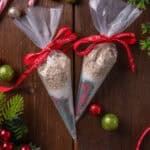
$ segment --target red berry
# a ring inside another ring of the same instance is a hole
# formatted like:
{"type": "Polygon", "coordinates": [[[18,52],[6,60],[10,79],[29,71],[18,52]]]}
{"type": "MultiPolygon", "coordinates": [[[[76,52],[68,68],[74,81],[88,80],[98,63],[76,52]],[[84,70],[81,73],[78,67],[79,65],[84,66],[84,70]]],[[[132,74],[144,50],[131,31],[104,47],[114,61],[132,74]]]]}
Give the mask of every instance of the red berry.
{"type": "Polygon", "coordinates": [[[3,149],[9,150],[13,150],[13,144],[9,142],[4,142],[3,145],[3,149]]]}
{"type": "Polygon", "coordinates": [[[3,129],[0,131],[0,135],[2,136],[5,135],[6,131],[7,130],[3,129]]]}
{"type": "Polygon", "coordinates": [[[25,145],[21,147],[21,150],[31,150],[31,147],[29,145],[25,145]]]}
{"type": "Polygon", "coordinates": [[[97,104],[93,104],[91,105],[89,110],[91,114],[97,116],[95,115],[100,115],[101,111],[101,106],[97,104]]]}
{"type": "Polygon", "coordinates": [[[4,147],[0,146],[0,150],[3,150],[3,148],[4,147]]]}
{"type": "Polygon", "coordinates": [[[11,135],[12,134],[8,131],[6,131],[4,136],[4,140],[8,141],[6,140],[10,139],[11,135]]]}
{"type": "Polygon", "coordinates": [[[0,137],[1,137],[6,141],[11,137],[11,133],[8,131],[4,129],[0,131],[0,137]]]}
{"type": "Polygon", "coordinates": [[[13,146],[14,148],[13,144],[14,143],[8,143],[7,150],[13,150],[13,146]]]}
{"type": "Polygon", "coordinates": [[[8,145],[8,143],[6,142],[3,143],[3,148],[7,149],[8,145]]]}

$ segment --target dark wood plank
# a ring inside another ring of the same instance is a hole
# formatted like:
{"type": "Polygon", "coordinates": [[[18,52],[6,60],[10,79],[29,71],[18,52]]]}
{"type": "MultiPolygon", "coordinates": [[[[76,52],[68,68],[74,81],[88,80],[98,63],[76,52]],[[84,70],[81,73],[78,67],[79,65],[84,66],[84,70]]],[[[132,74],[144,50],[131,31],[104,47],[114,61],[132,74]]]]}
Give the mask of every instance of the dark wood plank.
{"type": "MultiPolygon", "coordinates": [[[[132,47],[133,53],[135,60],[137,69],[136,73],[132,74],[128,69],[128,62],[126,54],[122,47],[118,46],[119,55],[117,63],[114,67],[101,87],[94,98],[93,97],[93,102],[99,103],[102,105],[104,112],[108,113],[109,112],[114,113],[118,115],[120,119],[120,128],[115,132],[108,132],[104,131],[101,127],[100,121],[101,117],[94,117],[89,114],[87,110],[85,114],[79,122],[78,126],[78,130],[79,150],[129,150],[134,149],[138,138],[141,133],[145,127],[149,126],[150,122],[149,116],[150,112],[149,105],[150,107],[150,91],[149,93],[150,85],[150,79],[149,81],[150,72],[149,67],[150,63],[150,59],[145,53],[140,51],[138,44],[132,47]]],[[[82,0],[81,4],[75,8],[75,30],[79,33],[81,37],[91,35],[97,33],[93,26],[88,7],[88,3],[87,0],[82,0]]],[[[140,28],[140,24],[148,20],[148,14],[150,13],[150,9],[141,15],[141,16],[128,30],[136,33],[139,39],[143,38],[142,37],[140,28]]],[[[81,67],[82,58],[76,57],[75,62],[76,82],[76,91],[78,83],[81,67]]],[[[149,150],[150,146],[150,136],[148,136],[145,141],[143,146],[143,150],[149,150]]]]}
{"type": "MultiPolygon", "coordinates": [[[[11,94],[18,92],[22,93],[24,97],[25,101],[25,117],[27,122],[29,126],[30,139],[36,144],[40,146],[42,150],[72,150],[72,140],[63,122],[57,112],[46,91],[36,72],[28,78],[21,86],[21,89],[11,94]]],[[[16,28],[11,19],[7,17],[7,11],[5,11],[1,19],[0,26],[0,54],[1,64],[8,63],[12,65],[18,73],[18,76],[24,69],[22,61],[24,55],[30,52],[36,52],[40,49],[36,47],[20,30],[16,28]]],[[[64,12],[62,18],[61,25],[68,25],[72,26],[72,6],[68,4],[64,4],[64,12]]],[[[47,0],[39,0],[39,5],[47,7],[51,7],[56,6],[63,3],[58,3],[53,1],[47,0]]],[[[16,6],[26,8],[26,1],[14,0],[14,3],[11,3],[10,6],[16,6]]]]}

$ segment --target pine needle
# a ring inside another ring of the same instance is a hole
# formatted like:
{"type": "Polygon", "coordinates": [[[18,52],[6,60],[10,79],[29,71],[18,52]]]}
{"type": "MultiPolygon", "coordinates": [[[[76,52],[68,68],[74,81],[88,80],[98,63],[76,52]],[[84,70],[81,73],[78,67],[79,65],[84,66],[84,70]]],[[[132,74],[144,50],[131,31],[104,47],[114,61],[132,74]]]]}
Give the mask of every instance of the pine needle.
{"type": "Polygon", "coordinates": [[[146,23],[141,25],[142,30],[142,34],[145,34],[150,33],[150,23],[146,23]]]}
{"type": "Polygon", "coordinates": [[[28,129],[21,115],[20,117],[18,117],[14,119],[6,121],[5,122],[5,126],[8,130],[12,132],[13,139],[16,141],[17,139],[17,141],[23,138],[25,134],[26,135],[28,133],[28,129]]]}
{"type": "Polygon", "coordinates": [[[140,45],[141,49],[147,51],[148,56],[150,56],[150,38],[149,36],[146,40],[142,40],[140,41],[140,45]]]}
{"type": "Polygon", "coordinates": [[[3,116],[5,120],[9,120],[13,119],[17,117],[23,113],[24,104],[23,103],[23,97],[20,95],[16,95],[14,96],[8,101],[7,101],[5,106],[2,112],[3,116]]]}
{"type": "Polygon", "coordinates": [[[32,144],[31,142],[29,145],[32,149],[33,150],[41,150],[39,146],[38,148],[37,146],[32,144]]]}
{"type": "Polygon", "coordinates": [[[1,113],[3,110],[5,102],[6,97],[5,94],[0,92],[0,125],[2,125],[3,120],[4,122],[3,114],[1,113]]]}
{"type": "Polygon", "coordinates": [[[128,0],[128,2],[136,6],[140,9],[146,9],[149,4],[150,4],[150,0],[128,0]]]}

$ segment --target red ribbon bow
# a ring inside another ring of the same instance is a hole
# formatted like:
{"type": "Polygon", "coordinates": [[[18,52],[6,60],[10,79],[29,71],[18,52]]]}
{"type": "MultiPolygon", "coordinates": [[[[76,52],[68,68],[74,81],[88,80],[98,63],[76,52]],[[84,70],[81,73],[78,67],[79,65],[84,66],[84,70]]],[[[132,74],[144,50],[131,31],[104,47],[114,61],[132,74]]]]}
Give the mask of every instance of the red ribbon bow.
{"type": "Polygon", "coordinates": [[[109,42],[109,43],[113,42],[117,42],[124,46],[127,53],[127,54],[129,61],[131,71],[133,72],[135,71],[135,67],[134,60],[132,56],[132,55],[129,45],[135,44],[136,42],[136,37],[134,33],[126,32],[128,33],[122,33],[114,35],[115,36],[108,37],[104,35],[96,35],[88,37],[81,39],[74,44],[74,49],[79,56],[83,56],[86,55],[92,51],[97,44],[102,43],[109,42]],[[84,50],[80,52],[78,49],[79,46],[83,44],[88,44],[89,42],[90,46],[89,46],[84,50]]]}
{"type": "Polygon", "coordinates": [[[62,47],[69,43],[75,41],[77,37],[75,33],[73,33],[69,27],[64,27],[60,29],[52,41],[43,49],[38,53],[33,53],[27,54],[24,58],[24,64],[27,65],[27,70],[24,71],[19,78],[15,84],[16,85],[14,85],[10,87],[0,86],[0,91],[3,92],[7,92],[15,88],[21,84],[33,71],[37,69],[37,67],[41,65],[53,50],[62,50],[63,52],[67,52],[67,50],[71,47],[66,47],[64,48],[62,47]]]}

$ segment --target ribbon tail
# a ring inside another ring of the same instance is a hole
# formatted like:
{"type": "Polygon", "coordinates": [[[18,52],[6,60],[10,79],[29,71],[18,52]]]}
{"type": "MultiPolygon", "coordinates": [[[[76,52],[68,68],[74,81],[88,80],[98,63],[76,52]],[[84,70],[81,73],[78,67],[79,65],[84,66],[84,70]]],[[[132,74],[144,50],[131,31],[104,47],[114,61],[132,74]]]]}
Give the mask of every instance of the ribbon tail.
{"type": "Polygon", "coordinates": [[[130,70],[133,72],[135,72],[135,65],[134,61],[130,48],[127,43],[121,40],[117,40],[119,39],[115,40],[124,46],[127,53],[128,58],[129,60],[130,70]]]}
{"type": "Polygon", "coordinates": [[[62,27],[64,28],[59,29],[53,40],[56,40],[60,38],[60,36],[64,36],[63,35],[68,33],[71,34],[72,32],[70,27],[66,26],[62,27]]]}
{"type": "Polygon", "coordinates": [[[135,44],[137,40],[136,39],[136,35],[134,33],[130,32],[123,32],[125,33],[121,33],[113,36],[115,39],[119,39],[129,44],[130,45],[135,44]]]}
{"type": "Polygon", "coordinates": [[[19,78],[14,85],[9,87],[5,86],[0,86],[0,92],[8,92],[14,89],[20,85],[31,73],[32,72],[37,68],[33,65],[34,66],[32,66],[23,73],[19,78]]]}
{"type": "Polygon", "coordinates": [[[95,47],[97,44],[107,42],[106,40],[108,39],[104,36],[102,35],[94,35],[92,36],[88,36],[90,37],[83,38],[74,43],[73,47],[75,52],[76,52],[77,55],[82,56],[89,54],[95,47]],[[83,46],[85,44],[89,44],[89,46],[88,46],[84,49],[80,51],[78,50],[80,46],[83,46]]]}
{"type": "Polygon", "coordinates": [[[93,44],[89,45],[86,49],[82,51],[78,51],[79,44],[82,44],[77,42],[76,42],[74,46],[74,50],[78,56],[84,56],[88,54],[95,48],[96,44],[93,44]]]}
{"type": "Polygon", "coordinates": [[[12,90],[14,88],[12,87],[8,87],[0,86],[0,92],[8,92],[12,90]]]}
{"type": "Polygon", "coordinates": [[[145,137],[150,131],[150,127],[146,128],[140,137],[136,146],[136,150],[140,150],[140,147],[145,137]]]}

